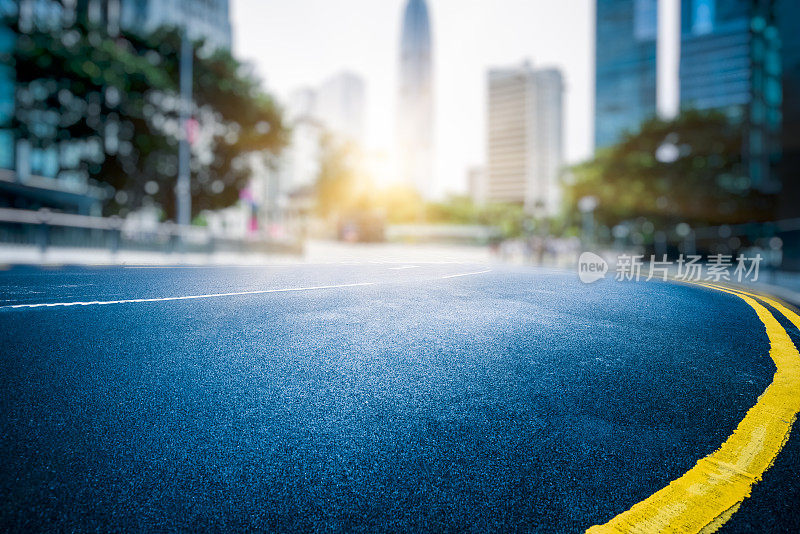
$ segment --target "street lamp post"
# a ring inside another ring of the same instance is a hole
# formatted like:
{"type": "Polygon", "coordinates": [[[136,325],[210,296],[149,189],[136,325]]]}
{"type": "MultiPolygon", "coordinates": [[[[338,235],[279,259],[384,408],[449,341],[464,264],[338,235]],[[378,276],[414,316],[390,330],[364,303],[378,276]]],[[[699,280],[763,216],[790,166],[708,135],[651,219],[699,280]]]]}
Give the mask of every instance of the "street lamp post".
{"type": "Polygon", "coordinates": [[[594,210],[598,207],[599,203],[598,199],[593,196],[584,196],[578,200],[578,208],[582,215],[582,224],[583,246],[587,247],[592,244],[594,232],[594,210]]]}
{"type": "Polygon", "coordinates": [[[188,130],[191,113],[192,91],[193,50],[185,28],[183,30],[181,44],[180,69],[180,116],[179,165],[176,189],[177,223],[182,226],[188,226],[191,221],[190,158],[189,134],[188,130]]]}

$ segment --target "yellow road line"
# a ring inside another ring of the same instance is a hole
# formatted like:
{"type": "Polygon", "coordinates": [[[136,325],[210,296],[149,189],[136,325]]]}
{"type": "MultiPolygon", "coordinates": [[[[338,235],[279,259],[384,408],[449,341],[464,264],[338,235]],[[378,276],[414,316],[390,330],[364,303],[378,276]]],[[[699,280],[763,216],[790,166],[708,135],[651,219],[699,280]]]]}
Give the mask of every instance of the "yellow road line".
{"type": "Polygon", "coordinates": [[[760,300],[770,305],[779,311],[791,322],[800,330],[800,317],[793,311],[785,305],[779,300],[762,294],[751,292],[736,288],[730,288],[713,284],[703,284],[710,287],[728,292],[732,292],[749,296],[760,300]]]}
{"type": "MultiPolygon", "coordinates": [[[[664,488],[604,524],[588,528],[588,533],[625,532],[649,533],[654,532],[715,532],[730,518],[773,462],[789,437],[792,425],[800,409],[800,354],[785,330],[767,308],[755,300],[755,295],[708,284],[699,285],[736,295],[753,308],[765,326],[770,345],[770,355],[776,366],[776,372],[772,382],[726,441],[718,450],[702,459],[690,470],[664,488]]],[[[758,296],[784,315],[800,329],[800,317],[774,299],[758,296]]]]}

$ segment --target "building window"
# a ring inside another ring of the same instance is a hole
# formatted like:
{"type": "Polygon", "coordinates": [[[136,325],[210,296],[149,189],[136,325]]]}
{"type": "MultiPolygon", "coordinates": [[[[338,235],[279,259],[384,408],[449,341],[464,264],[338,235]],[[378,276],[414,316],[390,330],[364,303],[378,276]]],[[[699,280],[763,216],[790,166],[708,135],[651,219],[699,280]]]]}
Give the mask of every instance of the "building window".
{"type": "Polygon", "coordinates": [[[13,169],[14,165],[14,148],[15,146],[13,133],[9,130],[0,130],[0,169],[13,169]]]}
{"type": "Polygon", "coordinates": [[[639,41],[648,41],[655,40],[657,36],[657,10],[657,0],[635,0],[634,7],[634,36],[639,41]]]}
{"type": "Polygon", "coordinates": [[[705,35],[713,32],[716,7],[716,0],[693,0],[692,5],[692,33],[695,35],[705,35]]]}
{"type": "Polygon", "coordinates": [[[0,66],[0,127],[9,126],[14,112],[14,72],[12,68],[7,66],[0,66]]]}

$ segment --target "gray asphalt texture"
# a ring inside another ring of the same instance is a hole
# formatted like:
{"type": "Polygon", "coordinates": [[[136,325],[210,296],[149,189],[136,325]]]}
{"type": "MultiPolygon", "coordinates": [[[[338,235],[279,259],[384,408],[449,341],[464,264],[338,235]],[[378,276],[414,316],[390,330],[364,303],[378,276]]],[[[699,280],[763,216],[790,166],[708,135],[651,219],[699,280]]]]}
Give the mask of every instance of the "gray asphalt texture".
{"type": "MultiPolygon", "coordinates": [[[[609,519],[663,487],[722,444],[770,382],[774,372],[764,328],[751,308],[737,297],[700,288],[661,282],[581,284],[574,273],[495,266],[491,272],[455,278],[442,277],[486,269],[479,265],[425,265],[399,270],[388,264],[189,268],[15,268],[0,273],[0,526],[8,532],[100,531],[461,532],[576,532],[609,519]],[[356,283],[376,285],[161,302],[27,309],[9,309],[12,304],[148,298],[356,283]]],[[[722,532],[800,532],[800,430],[797,426],[776,464],[722,532]]]]}

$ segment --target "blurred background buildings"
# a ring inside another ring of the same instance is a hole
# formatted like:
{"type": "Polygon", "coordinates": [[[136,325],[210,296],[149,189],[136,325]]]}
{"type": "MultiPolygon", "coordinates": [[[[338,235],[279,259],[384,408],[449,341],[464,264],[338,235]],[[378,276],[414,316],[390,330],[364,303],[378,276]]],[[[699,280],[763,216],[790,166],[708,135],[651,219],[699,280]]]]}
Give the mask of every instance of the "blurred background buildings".
{"type": "Polygon", "coordinates": [[[403,181],[414,187],[426,198],[430,198],[433,191],[433,85],[432,42],[430,22],[426,0],[408,0],[404,12],[400,53],[399,103],[397,119],[398,151],[400,170],[403,181]]]}
{"type": "Polygon", "coordinates": [[[330,76],[316,87],[307,87],[296,89],[289,98],[286,108],[286,119],[291,131],[288,145],[271,170],[265,203],[268,209],[265,218],[282,226],[301,225],[310,215],[313,210],[313,192],[321,171],[325,142],[332,142],[362,145],[364,141],[366,94],[366,84],[358,74],[348,71],[343,71],[330,76]]]}
{"type": "MultiPolygon", "coordinates": [[[[798,31],[798,22],[800,18],[800,3],[785,0],[776,5],[775,16],[781,42],[780,54],[782,77],[782,96],[781,117],[782,123],[780,131],[781,160],[778,166],[781,185],[781,200],[778,216],[781,218],[800,217],[800,182],[798,178],[800,167],[800,31],[798,31]]],[[[800,249],[797,254],[800,258],[800,249]]]]}
{"type": "Polygon", "coordinates": [[[780,157],[780,138],[782,97],[781,80],[781,48],[779,32],[776,23],[776,2],[764,2],[704,0],[683,0],[681,7],[680,74],[680,101],[682,107],[704,110],[714,109],[722,111],[732,119],[745,125],[747,129],[744,148],[752,187],[765,192],[780,192],[780,182],[776,172],[776,166],[780,157]]]}
{"type": "MultiPolygon", "coordinates": [[[[719,110],[747,129],[744,148],[752,186],[764,192],[780,192],[782,184],[779,169],[782,145],[786,140],[781,134],[796,128],[782,128],[783,117],[791,117],[797,93],[782,90],[782,83],[791,85],[792,73],[797,70],[796,31],[796,2],[781,0],[680,0],[679,101],[682,109],[719,110]]],[[[596,31],[596,92],[595,139],[597,149],[616,144],[625,132],[635,132],[643,121],[657,114],[657,85],[656,44],[659,29],[657,0],[598,0],[596,31]]]]}
{"type": "MultiPolygon", "coordinates": [[[[423,0],[397,0],[392,24],[401,37],[384,61],[398,76],[390,80],[397,99],[375,98],[366,74],[348,65],[349,57],[289,87],[298,87],[279,101],[251,65],[232,55],[233,30],[228,0],[0,0],[0,183],[0,207],[7,218],[0,240],[30,243],[37,233],[15,219],[23,212],[93,216],[81,223],[113,228],[118,218],[130,226],[160,228],[174,222],[178,144],[190,144],[191,231],[207,240],[234,239],[242,243],[311,237],[359,240],[451,238],[485,244],[514,243],[529,251],[580,239],[584,246],[630,248],[650,253],[769,251],[776,267],[800,269],[800,38],[797,0],[585,0],[595,7],[594,64],[593,112],[581,126],[594,140],[594,153],[581,163],[566,161],[576,133],[566,131],[571,71],[563,65],[536,61],[498,69],[489,65],[515,63],[517,56],[480,64],[484,80],[472,82],[480,93],[485,124],[474,124],[468,135],[482,136],[486,154],[475,154],[465,177],[465,194],[435,195],[434,165],[436,159],[434,81],[452,71],[433,61],[440,49],[431,22],[440,4],[423,0]],[[367,92],[394,116],[395,139],[379,150],[370,142],[367,92]],[[181,38],[191,41],[192,100],[181,99],[181,38]],[[666,88],[674,91],[674,107],[665,105],[666,88]]],[[[326,43],[323,38],[300,51],[284,51],[294,62],[326,43]]],[[[264,28],[279,21],[264,19],[264,28]]]]}
{"type": "MultiPolygon", "coordinates": [[[[39,86],[28,87],[17,85],[14,67],[7,63],[0,67],[0,125],[5,126],[0,133],[0,206],[30,209],[48,208],[64,212],[88,215],[102,215],[104,201],[116,193],[91,178],[89,171],[79,165],[84,157],[102,159],[102,150],[95,139],[71,141],[67,138],[51,146],[35,146],[30,140],[17,136],[10,127],[19,101],[32,99],[39,86]]],[[[105,27],[111,37],[123,30],[147,35],[161,26],[174,26],[186,29],[194,40],[204,40],[213,48],[230,48],[231,34],[227,0],[0,0],[0,13],[5,18],[0,30],[0,50],[10,55],[17,43],[16,30],[8,23],[13,20],[22,32],[36,28],[46,31],[62,31],[80,23],[105,27]]],[[[60,122],[55,109],[33,118],[33,130],[56,130],[60,122]]],[[[111,128],[103,142],[113,144],[116,133],[111,128]]]]}
{"type": "MultiPolygon", "coordinates": [[[[680,109],[720,112],[743,132],[740,151],[746,182],[742,195],[749,191],[775,198],[766,214],[753,206],[753,221],[766,218],[774,220],[800,217],[800,190],[797,179],[798,99],[798,4],[791,0],[680,0],[676,5],[680,13],[678,49],[678,95],[680,109]]],[[[597,0],[595,73],[596,79],[595,136],[597,151],[617,144],[628,134],[636,133],[643,122],[657,114],[657,41],[664,28],[658,22],[658,0],[597,0]]],[[[789,230],[779,232],[787,264],[797,265],[799,236],[792,221],[776,225],[789,230]]],[[[758,234],[757,226],[736,231],[758,234]]],[[[721,231],[728,235],[731,230],[726,227],[721,231]]],[[[743,235],[732,237],[739,243],[743,235]]],[[[776,232],[769,226],[765,233],[776,232]]]]}
{"type": "Polygon", "coordinates": [[[123,29],[148,34],[163,26],[184,28],[188,33],[189,39],[193,41],[205,40],[212,48],[221,48],[230,49],[232,44],[232,33],[228,0],[116,0],[120,3],[118,9],[111,0],[107,3],[97,0],[82,0],[78,1],[95,9],[102,9],[105,4],[109,10],[120,9],[120,24],[123,29]]]}
{"type": "Polygon", "coordinates": [[[657,14],[657,0],[596,0],[595,62],[595,147],[599,149],[619,142],[624,131],[636,131],[642,122],[656,113],[656,44],[658,27],[657,14]]]}
{"type": "MultiPolygon", "coordinates": [[[[70,146],[45,148],[32,146],[29,140],[16,135],[12,128],[18,98],[27,98],[35,88],[21,87],[16,83],[16,73],[12,62],[5,62],[0,68],[0,127],[0,201],[0,205],[29,209],[49,207],[69,212],[100,215],[102,204],[108,193],[97,184],[90,183],[88,174],[75,168],[75,161],[81,152],[97,152],[98,148],[93,144],[76,143],[70,146]]],[[[92,8],[85,2],[64,3],[50,0],[1,0],[0,11],[4,18],[0,31],[0,46],[5,54],[12,55],[17,44],[17,33],[8,21],[16,21],[21,30],[34,27],[51,28],[74,24],[80,18],[95,17],[99,20],[104,14],[92,8]]],[[[53,129],[58,119],[55,113],[42,114],[35,119],[37,129],[53,129]]],[[[116,19],[111,22],[112,28],[119,28],[119,11],[109,13],[116,19]]]]}
{"type": "Polygon", "coordinates": [[[555,215],[560,206],[560,174],[563,164],[562,133],[563,117],[562,104],[563,82],[561,73],[555,69],[535,69],[527,62],[520,67],[489,70],[488,75],[488,113],[487,152],[488,156],[486,198],[487,202],[504,202],[521,204],[527,212],[539,215],[555,215]]]}

